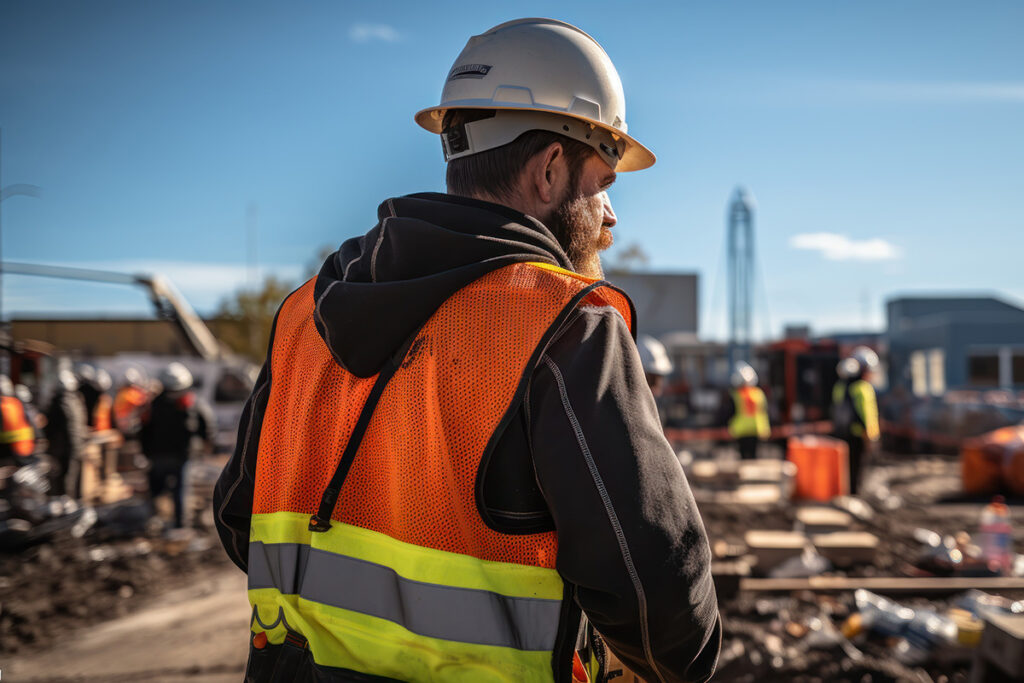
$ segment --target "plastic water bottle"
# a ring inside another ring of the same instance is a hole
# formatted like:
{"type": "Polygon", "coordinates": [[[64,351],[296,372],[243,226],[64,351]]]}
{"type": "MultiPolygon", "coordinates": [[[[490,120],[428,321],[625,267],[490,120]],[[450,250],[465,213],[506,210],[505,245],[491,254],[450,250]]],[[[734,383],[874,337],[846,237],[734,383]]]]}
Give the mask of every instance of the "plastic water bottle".
{"type": "Polygon", "coordinates": [[[982,510],[980,525],[981,544],[983,555],[990,568],[1002,575],[1008,575],[1011,569],[1013,557],[1012,544],[1012,529],[1009,510],[1002,495],[998,495],[982,510]]]}

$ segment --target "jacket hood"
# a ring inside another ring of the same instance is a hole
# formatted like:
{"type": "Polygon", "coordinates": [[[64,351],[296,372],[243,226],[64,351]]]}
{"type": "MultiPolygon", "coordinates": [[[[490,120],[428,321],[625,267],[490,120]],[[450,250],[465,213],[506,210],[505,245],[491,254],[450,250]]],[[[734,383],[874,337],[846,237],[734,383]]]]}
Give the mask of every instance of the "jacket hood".
{"type": "Polygon", "coordinates": [[[492,270],[517,262],[538,261],[572,270],[573,266],[551,232],[540,221],[502,205],[457,196],[435,193],[422,193],[385,200],[378,208],[378,224],[364,235],[347,240],[323,263],[314,287],[316,328],[337,362],[358,377],[372,377],[453,293],[492,270]]]}

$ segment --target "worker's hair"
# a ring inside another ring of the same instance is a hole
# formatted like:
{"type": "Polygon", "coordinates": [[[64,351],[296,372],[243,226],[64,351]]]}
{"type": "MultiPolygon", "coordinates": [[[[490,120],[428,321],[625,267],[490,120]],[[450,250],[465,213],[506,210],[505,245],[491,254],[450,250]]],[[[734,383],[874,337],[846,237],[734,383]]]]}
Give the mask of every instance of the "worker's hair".
{"type": "MultiPolygon", "coordinates": [[[[502,200],[514,193],[520,173],[530,159],[555,141],[562,145],[570,171],[570,187],[575,190],[580,176],[583,162],[596,151],[588,145],[563,135],[548,131],[534,130],[523,133],[512,142],[497,148],[450,160],[447,166],[446,180],[448,193],[464,196],[485,194],[502,200]]],[[[468,123],[495,116],[495,109],[471,109],[467,110],[448,110],[444,116],[442,128],[444,133],[468,123]]]]}

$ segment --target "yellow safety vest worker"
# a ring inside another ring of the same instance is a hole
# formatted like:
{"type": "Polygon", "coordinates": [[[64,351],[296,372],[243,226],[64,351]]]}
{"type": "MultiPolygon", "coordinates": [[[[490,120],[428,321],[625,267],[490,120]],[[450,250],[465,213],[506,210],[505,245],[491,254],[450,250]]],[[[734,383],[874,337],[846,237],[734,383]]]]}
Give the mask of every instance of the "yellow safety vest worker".
{"type": "Polygon", "coordinates": [[[764,393],[759,387],[741,387],[731,392],[735,409],[734,414],[729,423],[729,431],[732,438],[755,437],[766,440],[770,435],[770,425],[767,410],[767,401],[764,393]]]}
{"type": "MultiPolygon", "coordinates": [[[[556,532],[512,535],[494,531],[482,520],[476,499],[477,477],[484,457],[514,413],[542,349],[577,305],[614,306],[632,328],[632,308],[626,296],[607,285],[546,264],[519,263],[494,270],[452,295],[377,375],[361,379],[342,368],[318,334],[314,278],[288,297],[278,313],[269,360],[270,392],[259,435],[248,564],[253,640],[250,669],[275,666],[269,657],[309,658],[327,671],[410,681],[553,681],[555,670],[572,671],[578,623],[563,623],[563,583],[556,569],[556,532]]],[[[597,673],[592,659],[588,676],[597,673]]]]}
{"type": "Polygon", "coordinates": [[[863,379],[858,379],[849,384],[841,380],[834,385],[832,398],[833,402],[833,413],[836,430],[840,432],[848,431],[851,436],[866,438],[870,441],[877,441],[880,437],[879,418],[875,390],[871,383],[863,379]],[[853,413],[848,425],[842,423],[848,420],[841,417],[836,421],[835,416],[844,414],[844,404],[847,400],[853,413]]]}

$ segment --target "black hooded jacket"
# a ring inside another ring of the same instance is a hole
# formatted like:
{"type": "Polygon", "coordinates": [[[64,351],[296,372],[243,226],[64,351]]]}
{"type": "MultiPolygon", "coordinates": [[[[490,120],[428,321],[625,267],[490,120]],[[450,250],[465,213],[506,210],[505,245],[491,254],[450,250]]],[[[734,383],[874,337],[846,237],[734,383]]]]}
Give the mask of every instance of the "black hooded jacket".
{"type": "MultiPolygon", "coordinates": [[[[570,607],[582,611],[624,663],[649,682],[706,681],[713,672],[721,642],[721,626],[710,571],[710,552],[704,528],[683,472],[662,431],[655,402],[648,388],[635,343],[623,319],[612,310],[587,307],[574,311],[537,362],[519,410],[482,466],[477,505],[489,527],[511,534],[557,530],[558,542],[557,568],[571,596],[570,607]]],[[[515,262],[539,261],[571,269],[572,265],[549,230],[537,220],[503,206],[456,196],[425,193],[390,199],[379,207],[379,223],[363,236],[348,240],[323,265],[314,287],[322,306],[316,327],[338,363],[361,378],[374,375],[397,349],[456,291],[489,271],[515,262]]],[[[214,503],[218,529],[228,554],[241,569],[247,570],[247,551],[258,439],[269,392],[269,358],[243,413],[236,452],[218,480],[214,503]]]]}

